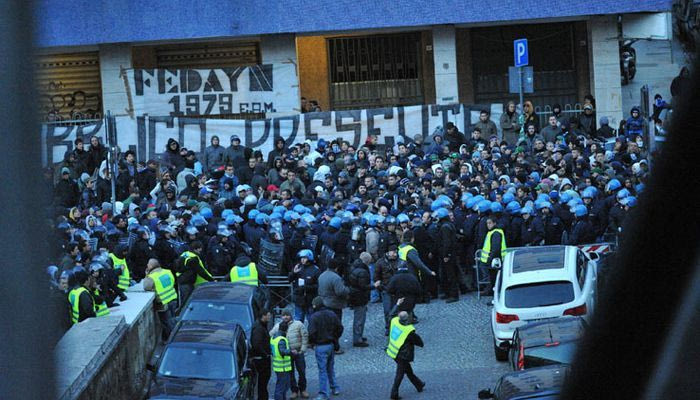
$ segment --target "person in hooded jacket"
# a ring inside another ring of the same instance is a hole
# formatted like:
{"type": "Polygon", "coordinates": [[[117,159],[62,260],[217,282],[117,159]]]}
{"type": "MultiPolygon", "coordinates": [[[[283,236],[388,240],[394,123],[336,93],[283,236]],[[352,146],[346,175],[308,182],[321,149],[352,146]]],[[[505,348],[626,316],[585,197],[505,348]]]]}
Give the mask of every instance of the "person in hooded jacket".
{"type": "Polygon", "coordinates": [[[100,168],[101,164],[106,158],[107,153],[107,149],[100,143],[99,137],[93,135],[90,139],[90,146],[88,152],[88,156],[86,164],[88,174],[94,174],[95,169],[100,168]]]}
{"type": "Polygon", "coordinates": [[[364,251],[352,264],[347,278],[347,282],[349,287],[348,305],[353,309],[353,347],[367,347],[368,345],[364,336],[364,330],[366,318],[367,308],[370,298],[371,287],[372,289],[369,266],[372,261],[371,255],[364,251]]]}
{"type": "Polygon", "coordinates": [[[519,135],[520,130],[519,119],[519,114],[516,110],[515,102],[509,101],[506,106],[505,111],[501,116],[500,121],[500,125],[502,132],[503,136],[503,140],[510,144],[515,144],[519,135]]]}
{"type": "Polygon", "coordinates": [[[284,139],[280,137],[275,140],[274,147],[268,154],[267,159],[267,168],[270,169],[274,168],[275,159],[278,158],[282,159],[286,154],[286,148],[285,150],[286,143],[284,139]]]}
{"type": "Polygon", "coordinates": [[[246,147],[241,145],[241,139],[236,135],[232,135],[230,138],[230,146],[226,150],[225,155],[225,159],[226,163],[230,163],[237,169],[246,167],[247,160],[249,160],[252,155],[252,150],[246,147]]]}
{"type": "Polygon", "coordinates": [[[647,124],[646,120],[642,116],[639,107],[636,106],[631,109],[630,113],[630,117],[627,118],[625,126],[625,131],[624,133],[627,140],[629,140],[634,136],[642,136],[645,128],[647,124]]]}
{"type": "Polygon", "coordinates": [[[210,172],[220,167],[224,166],[225,162],[226,149],[220,145],[220,140],[218,136],[214,135],[210,141],[210,146],[206,147],[204,153],[202,157],[202,161],[203,167],[206,172],[210,172]]]}
{"type": "Polygon", "coordinates": [[[139,228],[137,232],[138,237],[130,249],[128,257],[128,265],[130,270],[131,278],[134,280],[139,281],[145,277],[146,265],[151,258],[155,258],[155,254],[152,247],[149,242],[149,232],[143,228],[139,228]]]}
{"type": "Polygon", "coordinates": [[[185,167],[185,161],[180,152],[180,145],[175,139],[171,138],[167,142],[165,151],[161,157],[161,164],[166,167],[174,171],[175,174],[179,173],[185,167]]]}

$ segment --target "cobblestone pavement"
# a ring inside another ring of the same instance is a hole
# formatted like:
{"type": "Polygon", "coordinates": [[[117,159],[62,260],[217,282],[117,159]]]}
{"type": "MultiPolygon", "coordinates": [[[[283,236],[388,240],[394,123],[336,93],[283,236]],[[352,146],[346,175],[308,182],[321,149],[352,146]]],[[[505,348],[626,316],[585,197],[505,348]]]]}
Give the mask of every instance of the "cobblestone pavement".
{"type": "MultiPolygon", "coordinates": [[[[406,377],[400,389],[401,397],[407,400],[412,399],[433,400],[442,399],[476,399],[478,390],[492,387],[500,376],[508,370],[507,364],[495,361],[489,322],[490,310],[486,299],[477,300],[475,295],[461,296],[459,302],[449,304],[439,301],[418,305],[415,311],[420,321],[415,326],[425,343],[424,349],[416,348],[416,360],[413,364],[414,372],[427,383],[424,393],[417,393],[406,377]]],[[[364,348],[352,348],[352,311],[346,308],[343,313],[344,332],[341,345],[346,353],[336,356],[335,362],[337,378],[341,388],[341,395],[332,397],[339,399],[389,399],[396,364],[383,352],[386,342],[381,304],[370,304],[365,332],[370,347],[364,348]]],[[[313,350],[306,355],[308,391],[314,398],[318,389],[318,375],[313,350]]],[[[273,391],[275,379],[273,375],[269,386],[273,391]]]]}

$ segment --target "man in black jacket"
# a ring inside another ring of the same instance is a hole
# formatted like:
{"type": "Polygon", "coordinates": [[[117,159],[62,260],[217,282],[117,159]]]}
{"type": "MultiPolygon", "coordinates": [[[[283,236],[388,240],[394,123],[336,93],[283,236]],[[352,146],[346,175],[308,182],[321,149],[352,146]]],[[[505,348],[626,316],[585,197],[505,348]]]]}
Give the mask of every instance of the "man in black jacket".
{"type": "Polygon", "coordinates": [[[253,366],[257,374],[257,387],[258,399],[269,399],[267,387],[271,376],[271,364],[270,357],[271,353],[270,338],[268,331],[268,323],[271,317],[271,312],[265,309],[260,311],[260,316],[252,328],[250,344],[251,346],[251,357],[253,362],[253,366]]]}
{"type": "Polygon", "coordinates": [[[444,281],[447,297],[445,302],[450,303],[458,301],[458,279],[456,259],[454,252],[456,245],[456,228],[450,219],[449,212],[445,209],[438,209],[439,215],[438,214],[439,223],[439,247],[438,251],[441,264],[441,276],[444,281]]]}
{"type": "Polygon", "coordinates": [[[293,285],[293,290],[295,310],[294,319],[299,321],[304,322],[305,318],[309,318],[313,311],[312,306],[313,299],[318,295],[318,279],[321,273],[319,268],[313,262],[313,252],[308,249],[303,249],[296,254],[299,260],[289,275],[289,280],[293,285]]]}
{"type": "Polygon", "coordinates": [[[369,265],[372,261],[371,255],[366,252],[362,252],[357,260],[355,260],[351,266],[347,281],[350,288],[349,301],[349,305],[353,310],[353,347],[368,347],[365,336],[363,336],[367,310],[367,305],[370,299],[371,283],[369,265]]]}
{"type": "Polygon", "coordinates": [[[319,374],[319,398],[330,398],[329,385],[333,395],[340,395],[339,386],[337,383],[334,368],[334,350],[339,347],[339,339],[342,335],[343,331],[343,327],[340,320],[335,312],[324,307],[324,303],[322,298],[319,296],[313,299],[314,313],[310,316],[308,329],[309,337],[309,345],[314,347],[319,374]]]}
{"type": "MultiPolygon", "coordinates": [[[[406,374],[418,392],[422,392],[425,386],[425,382],[421,381],[414,373],[410,364],[414,359],[414,346],[423,347],[424,344],[421,338],[416,332],[410,321],[410,316],[407,312],[401,311],[396,318],[392,319],[390,341],[387,350],[387,354],[394,359],[397,365],[395,379],[391,391],[391,399],[399,399],[398,390],[404,376],[406,374]]],[[[401,301],[397,301],[397,307],[401,305],[401,301]]]]}
{"type": "Polygon", "coordinates": [[[55,205],[65,208],[70,208],[75,206],[78,204],[80,197],[80,191],[76,182],[70,176],[70,169],[64,166],[61,170],[61,178],[57,183],[54,190],[54,198],[55,205]]]}
{"type": "MultiPolygon", "coordinates": [[[[398,311],[407,311],[412,317],[411,321],[414,321],[415,317],[413,314],[413,310],[417,300],[421,294],[421,287],[419,282],[415,275],[409,271],[405,262],[400,262],[397,270],[395,274],[390,280],[386,288],[386,292],[390,294],[392,299],[392,303],[396,304],[399,298],[404,298],[403,302],[398,306],[398,311]]],[[[395,314],[390,313],[390,316],[395,314]]]]}

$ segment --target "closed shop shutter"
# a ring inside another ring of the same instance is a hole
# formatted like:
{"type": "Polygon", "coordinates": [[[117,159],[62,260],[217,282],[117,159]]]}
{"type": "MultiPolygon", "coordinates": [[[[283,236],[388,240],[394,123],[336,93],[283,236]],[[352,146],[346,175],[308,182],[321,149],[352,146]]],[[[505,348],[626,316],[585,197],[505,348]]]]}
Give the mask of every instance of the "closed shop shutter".
{"type": "Polygon", "coordinates": [[[532,101],[537,111],[548,109],[554,104],[559,104],[566,108],[573,108],[577,101],[577,71],[582,66],[577,66],[574,51],[574,23],[555,23],[512,26],[503,26],[488,28],[476,28],[471,31],[475,98],[476,104],[505,103],[510,100],[518,102],[518,94],[509,94],[508,77],[508,67],[513,65],[513,40],[527,37],[529,49],[529,61],[534,70],[534,93],[524,95],[524,99],[532,101]]]}
{"type": "Polygon", "coordinates": [[[230,67],[239,66],[254,65],[260,63],[260,57],[257,42],[230,42],[228,43],[184,44],[159,46],[155,48],[157,67],[174,69],[189,68],[193,69],[230,67]]]}
{"type": "Polygon", "coordinates": [[[102,92],[98,51],[81,53],[42,55],[38,56],[36,68],[36,82],[39,94],[39,102],[40,120],[45,121],[68,121],[98,119],[102,117],[102,92]]]}

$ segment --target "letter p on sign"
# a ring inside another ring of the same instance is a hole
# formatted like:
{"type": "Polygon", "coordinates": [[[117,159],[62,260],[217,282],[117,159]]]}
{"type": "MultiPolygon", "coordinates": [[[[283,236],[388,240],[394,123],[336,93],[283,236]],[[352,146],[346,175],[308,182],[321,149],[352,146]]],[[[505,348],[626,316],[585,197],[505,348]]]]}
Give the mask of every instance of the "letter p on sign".
{"type": "Polygon", "coordinates": [[[519,39],[514,41],[514,67],[520,67],[525,66],[529,64],[528,53],[528,48],[527,39],[519,39]]]}

